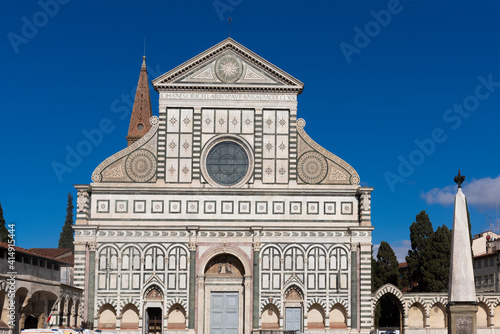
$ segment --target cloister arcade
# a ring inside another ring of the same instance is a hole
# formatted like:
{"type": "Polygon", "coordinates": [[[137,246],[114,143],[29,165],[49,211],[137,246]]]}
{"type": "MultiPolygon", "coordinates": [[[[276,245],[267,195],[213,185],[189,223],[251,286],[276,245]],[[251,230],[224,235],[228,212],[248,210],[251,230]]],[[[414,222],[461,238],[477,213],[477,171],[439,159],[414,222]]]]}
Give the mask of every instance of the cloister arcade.
{"type": "MultiPolygon", "coordinates": [[[[447,333],[447,317],[446,308],[448,295],[445,293],[403,293],[396,287],[390,284],[386,284],[377,290],[372,297],[372,315],[377,305],[383,297],[390,296],[400,302],[396,303],[400,309],[401,318],[400,327],[401,333],[411,334],[416,333],[421,334],[426,333],[439,334],[443,334],[447,333]]],[[[478,334],[494,333],[500,333],[500,296],[495,293],[477,293],[478,310],[477,315],[477,330],[478,334]]]]}
{"type": "Polygon", "coordinates": [[[15,310],[11,311],[9,308],[8,284],[2,284],[0,291],[0,301],[1,319],[4,323],[9,324],[9,316],[11,312],[15,312],[14,334],[23,329],[51,327],[54,328],[75,328],[81,326],[83,306],[81,300],[81,290],[72,287],[22,281],[18,280],[15,292],[15,310]]]}

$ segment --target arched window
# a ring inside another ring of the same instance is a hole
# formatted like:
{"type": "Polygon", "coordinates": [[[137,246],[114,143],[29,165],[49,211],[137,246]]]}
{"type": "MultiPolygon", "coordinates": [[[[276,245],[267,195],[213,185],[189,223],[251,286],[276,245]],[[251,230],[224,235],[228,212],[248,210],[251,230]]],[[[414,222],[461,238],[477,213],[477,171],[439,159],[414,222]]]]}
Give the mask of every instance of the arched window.
{"type": "Polygon", "coordinates": [[[167,286],[169,290],[186,290],[188,286],[188,254],[186,250],[182,247],[172,247],[168,252],[168,269],[167,286]]]}
{"type": "Polygon", "coordinates": [[[281,254],[280,250],[276,247],[269,247],[262,251],[261,259],[262,263],[261,281],[262,289],[265,290],[279,290],[281,287],[281,254]]]}
{"type": "Polygon", "coordinates": [[[98,289],[109,290],[117,290],[118,274],[117,272],[118,268],[118,254],[115,248],[108,246],[99,251],[99,261],[98,284],[98,289]]]}
{"type": "Polygon", "coordinates": [[[122,252],[121,283],[121,290],[140,290],[140,252],[137,248],[133,247],[126,247],[122,252]]]}
{"type": "Polygon", "coordinates": [[[326,289],[326,279],[327,275],[326,258],[326,254],[324,250],[319,247],[313,247],[308,251],[307,256],[308,259],[307,264],[307,285],[308,289],[326,289]]]}
{"type": "Polygon", "coordinates": [[[304,271],[304,253],[301,248],[297,247],[290,247],[285,251],[284,260],[285,263],[284,268],[285,271],[304,271]]]}
{"type": "Polygon", "coordinates": [[[330,289],[338,291],[346,291],[348,288],[349,275],[348,266],[348,255],[345,249],[339,247],[335,247],[330,251],[329,256],[329,281],[330,289]]]}
{"type": "Polygon", "coordinates": [[[165,280],[165,255],[163,250],[159,247],[152,247],[147,249],[144,256],[144,273],[145,271],[144,283],[154,272],[161,280],[165,280]]]}

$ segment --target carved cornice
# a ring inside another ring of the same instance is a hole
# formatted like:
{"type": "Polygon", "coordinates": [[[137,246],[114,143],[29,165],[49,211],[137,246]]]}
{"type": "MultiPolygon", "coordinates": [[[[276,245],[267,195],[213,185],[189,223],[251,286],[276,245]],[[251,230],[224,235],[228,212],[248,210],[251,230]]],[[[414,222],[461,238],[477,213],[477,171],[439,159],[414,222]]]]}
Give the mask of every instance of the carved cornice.
{"type": "MultiPolygon", "coordinates": [[[[262,92],[290,94],[298,94],[303,89],[293,86],[285,86],[277,87],[261,86],[240,85],[236,86],[216,86],[218,92],[229,92],[233,93],[240,92],[262,92]]],[[[193,84],[187,84],[183,85],[177,84],[168,86],[169,90],[180,91],[203,92],[214,92],[214,87],[215,86],[201,83],[194,87],[193,84]]],[[[159,88],[164,88],[167,86],[160,85],[159,88]]]]}
{"type": "Polygon", "coordinates": [[[214,86],[201,83],[182,85],[173,82],[203,67],[220,55],[229,50],[248,63],[255,66],[260,70],[286,86],[279,89],[277,85],[273,87],[268,86],[246,85],[216,85],[218,90],[237,91],[259,91],[264,90],[273,91],[301,93],[303,89],[304,84],[295,78],[230,38],[228,38],[157,78],[152,81],[155,90],[168,88],[177,90],[181,89],[192,90],[202,90],[209,89],[213,90],[214,86]]]}

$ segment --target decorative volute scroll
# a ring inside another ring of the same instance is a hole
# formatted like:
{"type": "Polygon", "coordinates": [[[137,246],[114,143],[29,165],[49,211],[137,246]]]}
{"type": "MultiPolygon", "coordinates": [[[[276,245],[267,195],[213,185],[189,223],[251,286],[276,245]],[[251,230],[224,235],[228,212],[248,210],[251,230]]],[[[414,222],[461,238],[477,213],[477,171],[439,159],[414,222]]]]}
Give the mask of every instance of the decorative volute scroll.
{"type": "Polygon", "coordinates": [[[332,153],[328,151],[311,139],[304,129],[305,123],[304,119],[297,119],[298,145],[298,152],[297,171],[299,183],[314,184],[337,184],[358,185],[360,181],[358,173],[346,162],[332,153]]]}
{"type": "Polygon", "coordinates": [[[371,198],[370,191],[363,191],[361,192],[360,201],[360,211],[364,212],[366,211],[370,211],[371,209],[371,198]]]}
{"type": "Polygon", "coordinates": [[[82,190],[78,190],[77,197],[77,212],[85,212],[87,209],[88,211],[89,201],[89,195],[88,191],[82,190]]]}
{"type": "Polygon", "coordinates": [[[147,134],[126,148],[113,155],[102,162],[94,171],[92,175],[92,181],[97,183],[112,182],[155,182],[157,169],[157,133],[159,125],[159,119],[156,115],[150,118],[151,128],[147,134]]]}
{"type": "Polygon", "coordinates": [[[210,90],[214,88],[222,88],[229,91],[278,91],[282,93],[290,93],[301,94],[304,84],[298,80],[230,38],[228,38],[170,71],[153,80],[153,85],[156,91],[171,90],[178,90],[203,89],[210,90]]]}

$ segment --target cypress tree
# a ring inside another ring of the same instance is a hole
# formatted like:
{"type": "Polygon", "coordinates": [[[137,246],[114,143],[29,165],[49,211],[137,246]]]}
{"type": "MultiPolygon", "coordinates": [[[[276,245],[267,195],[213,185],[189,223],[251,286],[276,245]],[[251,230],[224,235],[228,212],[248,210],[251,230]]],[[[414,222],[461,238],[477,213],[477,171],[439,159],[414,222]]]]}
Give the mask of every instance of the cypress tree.
{"type": "Polygon", "coordinates": [[[73,252],[74,248],[73,229],[72,230],[73,220],[73,211],[74,207],[72,201],[73,203],[73,198],[71,194],[72,193],[68,193],[68,198],[66,219],[60,236],[58,248],[70,248],[73,252]]]}
{"type": "Polygon", "coordinates": [[[5,220],[3,214],[3,210],[0,202],[0,241],[3,242],[7,243],[9,239],[9,233],[5,224],[5,220]]]}
{"type": "Polygon", "coordinates": [[[372,286],[372,291],[374,294],[379,287],[383,285],[383,284],[380,279],[378,273],[377,263],[373,256],[373,246],[372,244],[371,251],[372,256],[371,259],[371,268],[372,276],[371,274],[372,282],[371,280],[372,286]]]}
{"type": "Polygon", "coordinates": [[[424,281],[426,288],[426,292],[446,292],[448,288],[451,251],[451,231],[444,225],[436,229],[429,241],[428,249],[429,248],[428,258],[423,267],[425,274],[424,281]]]}
{"type": "Polygon", "coordinates": [[[417,291],[426,291],[427,287],[424,280],[425,272],[424,267],[425,261],[429,258],[428,254],[429,250],[429,240],[432,236],[434,232],[433,229],[432,224],[425,210],[417,215],[415,220],[410,227],[410,234],[411,248],[408,252],[408,256],[405,258],[408,265],[409,277],[410,281],[418,283],[418,286],[414,289],[417,291]]]}
{"type": "Polygon", "coordinates": [[[416,220],[410,227],[411,250],[409,250],[406,260],[408,264],[408,276],[411,282],[416,282],[418,285],[412,290],[418,292],[443,292],[447,291],[448,286],[451,249],[451,231],[444,225],[434,231],[428,216],[424,210],[417,215],[416,220]]]}
{"type": "Polygon", "coordinates": [[[378,279],[381,285],[389,283],[394,285],[399,288],[401,288],[401,283],[399,271],[399,263],[395,254],[393,250],[390,245],[386,241],[382,241],[377,254],[377,260],[376,262],[378,279]]]}

